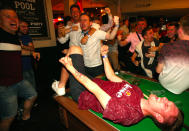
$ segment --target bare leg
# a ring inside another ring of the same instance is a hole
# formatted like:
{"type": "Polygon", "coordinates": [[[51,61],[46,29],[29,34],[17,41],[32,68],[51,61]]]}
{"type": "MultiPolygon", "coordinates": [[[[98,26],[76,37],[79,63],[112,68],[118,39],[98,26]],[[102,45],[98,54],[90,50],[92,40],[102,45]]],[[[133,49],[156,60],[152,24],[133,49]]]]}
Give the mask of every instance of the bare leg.
{"type": "Polygon", "coordinates": [[[8,131],[11,124],[15,117],[12,117],[12,118],[4,120],[1,120],[0,123],[0,131],[8,131]]]}
{"type": "MultiPolygon", "coordinates": [[[[64,66],[62,66],[61,75],[60,81],[59,84],[59,88],[61,88],[65,87],[67,82],[69,78],[69,74],[67,70],[64,66]]],[[[69,56],[70,52],[69,54],[69,49],[68,52],[66,55],[67,56],[69,56]]]]}
{"type": "Polygon", "coordinates": [[[24,105],[24,109],[22,119],[25,120],[29,118],[30,118],[30,113],[33,106],[34,102],[37,97],[36,95],[34,98],[33,96],[33,98],[29,100],[25,100],[24,105]]]}
{"type": "MultiPolygon", "coordinates": [[[[70,82],[74,84],[73,88],[74,87],[78,87],[76,88],[80,87],[78,85],[82,85],[81,84],[85,86],[90,92],[94,94],[99,101],[103,108],[105,109],[106,106],[111,97],[95,83],[89,79],[89,78],[77,71],[74,67],[75,63],[76,65],[78,64],[73,61],[73,66],[70,66],[70,65],[72,62],[69,63],[69,58],[67,59],[68,58],[63,58],[59,60],[61,61],[60,62],[66,66],[67,68],[68,66],[69,71],[73,76],[74,77],[76,78],[77,82],[82,83],[77,85],[75,84],[76,83],[70,82]],[[64,61],[65,60],[67,61],[64,61]]],[[[78,47],[76,48],[72,46],[74,48],[70,48],[70,54],[81,54],[82,52],[81,48],[78,47]]],[[[106,61],[106,65],[110,70],[111,74],[114,74],[111,76],[115,76],[115,75],[109,63],[108,59],[103,60],[106,61]]],[[[118,79],[120,83],[122,81],[119,77],[118,79]]],[[[71,86],[70,89],[71,93],[74,93],[71,90],[71,86]]],[[[76,80],[72,79],[70,79],[74,81],[76,80]]],[[[77,101],[76,99],[75,101],[77,101]]],[[[83,66],[84,68],[84,65],[83,66]]]]}

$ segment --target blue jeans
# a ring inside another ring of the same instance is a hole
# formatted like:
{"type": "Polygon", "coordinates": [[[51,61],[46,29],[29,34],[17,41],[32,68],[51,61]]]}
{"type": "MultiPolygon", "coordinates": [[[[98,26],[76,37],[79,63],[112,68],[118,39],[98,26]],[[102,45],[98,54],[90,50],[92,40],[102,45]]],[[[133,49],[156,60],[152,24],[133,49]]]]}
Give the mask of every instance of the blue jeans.
{"type": "MultiPolygon", "coordinates": [[[[35,79],[34,73],[32,69],[31,67],[31,69],[27,71],[23,71],[23,78],[29,82],[30,82],[30,83],[34,89],[35,90],[36,90],[35,79]]],[[[20,103],[18,108],[23,110],[24,106],[24,101],[26,100],[22,100],[21,103],[20,103]]]]}
{"type": "Polygon", "coordinates": [[[29,100],[36,96],[37,94],[37,93],[34,89],[29,82],[24,79],[23,80],[13,85],[9,86],[0,86],[0,116],[2,120],[9,119],[13,117],[17,114],[18,106],[17,98],[18,96],[24,98],[25,100],[29,100]]]}
{"type": "Polygon", "coordinates": [[[31,69],[27,71],[23,71],[23,78],[30,82],[30,83],[35,90],[36,90],[35,80],[35,76],[33,71],[32,68],[31,69]]]}

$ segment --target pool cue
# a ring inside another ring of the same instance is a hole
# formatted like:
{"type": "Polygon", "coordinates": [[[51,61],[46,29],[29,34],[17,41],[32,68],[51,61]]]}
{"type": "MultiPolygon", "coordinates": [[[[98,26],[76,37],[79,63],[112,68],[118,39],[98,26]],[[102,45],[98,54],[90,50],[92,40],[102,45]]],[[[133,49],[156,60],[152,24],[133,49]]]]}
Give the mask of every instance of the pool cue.
{"type": "Polygon", "coordinates": [[[148,100],[149,97],[143,93],[143,94],[148,100]]]}

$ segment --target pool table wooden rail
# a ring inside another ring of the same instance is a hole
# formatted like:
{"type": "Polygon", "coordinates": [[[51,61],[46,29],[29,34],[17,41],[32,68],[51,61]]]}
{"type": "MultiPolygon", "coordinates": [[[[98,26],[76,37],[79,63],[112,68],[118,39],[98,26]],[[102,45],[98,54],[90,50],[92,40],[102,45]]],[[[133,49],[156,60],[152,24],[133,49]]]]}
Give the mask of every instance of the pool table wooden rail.
{"type": "MultiPolygon", "coordinates": [[[[117,129],[112,126],[97,116],[91,112],[87,110],[82,110],[78,109],[78,104],[71,99],[72,98],[61,96],[57,96],[53,98],[59,103],[59,110],[62,122],[63,125],[70,131],[117,131],[117,129]]],[[[67,91],[69,91],[68,89],[67,91]]]]}

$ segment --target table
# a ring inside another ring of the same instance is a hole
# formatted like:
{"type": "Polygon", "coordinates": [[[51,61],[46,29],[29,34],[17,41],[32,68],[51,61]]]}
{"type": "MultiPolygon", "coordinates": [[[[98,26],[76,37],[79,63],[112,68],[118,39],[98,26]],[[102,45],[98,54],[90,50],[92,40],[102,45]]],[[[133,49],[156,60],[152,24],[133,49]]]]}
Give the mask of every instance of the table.
{"type": "MultiPolygon", "coordinates": [[[[102,114],[94,112],[95,111],[89,110],[79,110],[77,107],[77,103],[75,103],[72,99],[68,97],[59,96],[53,98],[59,103],[60,113],[62,121],[66,128],[73,131],[77,130],[77,131],[81,130],[81,131],[85,130],[86,131],[90,130],[101,131],[112,131],[121,130],[134,131],[138,130],[143,131],[160,131],[149,117],[144,119],[140,122],[135,125],[127,127],[118,124],[114,124],[114,123],[108,120],[104,120],[102,117],[102,114]]],[[[165,92],[165,96],[170,100],[174,102],[177,101],[181,101],[183,104],[183,109],[182,109],[185,115],[184,122],[185,124],[189,126],[189,102],[188,104],[189,96],[189,92],[183,92],[182,94],[178,95],[173,94],[165,89],[159,84],[157,80],[152,79],[145,77],[137,75],[134,76],[139,77],[141,78],[139,87],[144,92],[142,93],[147,94],[147,90],[164,90],[165,92]]],[[[133,77],[134,74],[127,74],[127,72],[125,72],[126,76],[129,77],[133,77]]],[[[101,74],[100,78],[106,80],[106,79],[103,74],[102,76],[101,74]]],[[[181,131],[187,131],[184,127],[181,131]]]]}
{"type": "Polygon", "coordinates": [[[115,128],[108,123],[102,119],[98,117],[98,116],[87,110],[79,110],[78,108],[78,104],[71,99],[70,97],[57,96],[53,98],[59,103],[59,110],[62,123],[68,130],[73,131],[117,131],[119,130],[115,128]]]}

